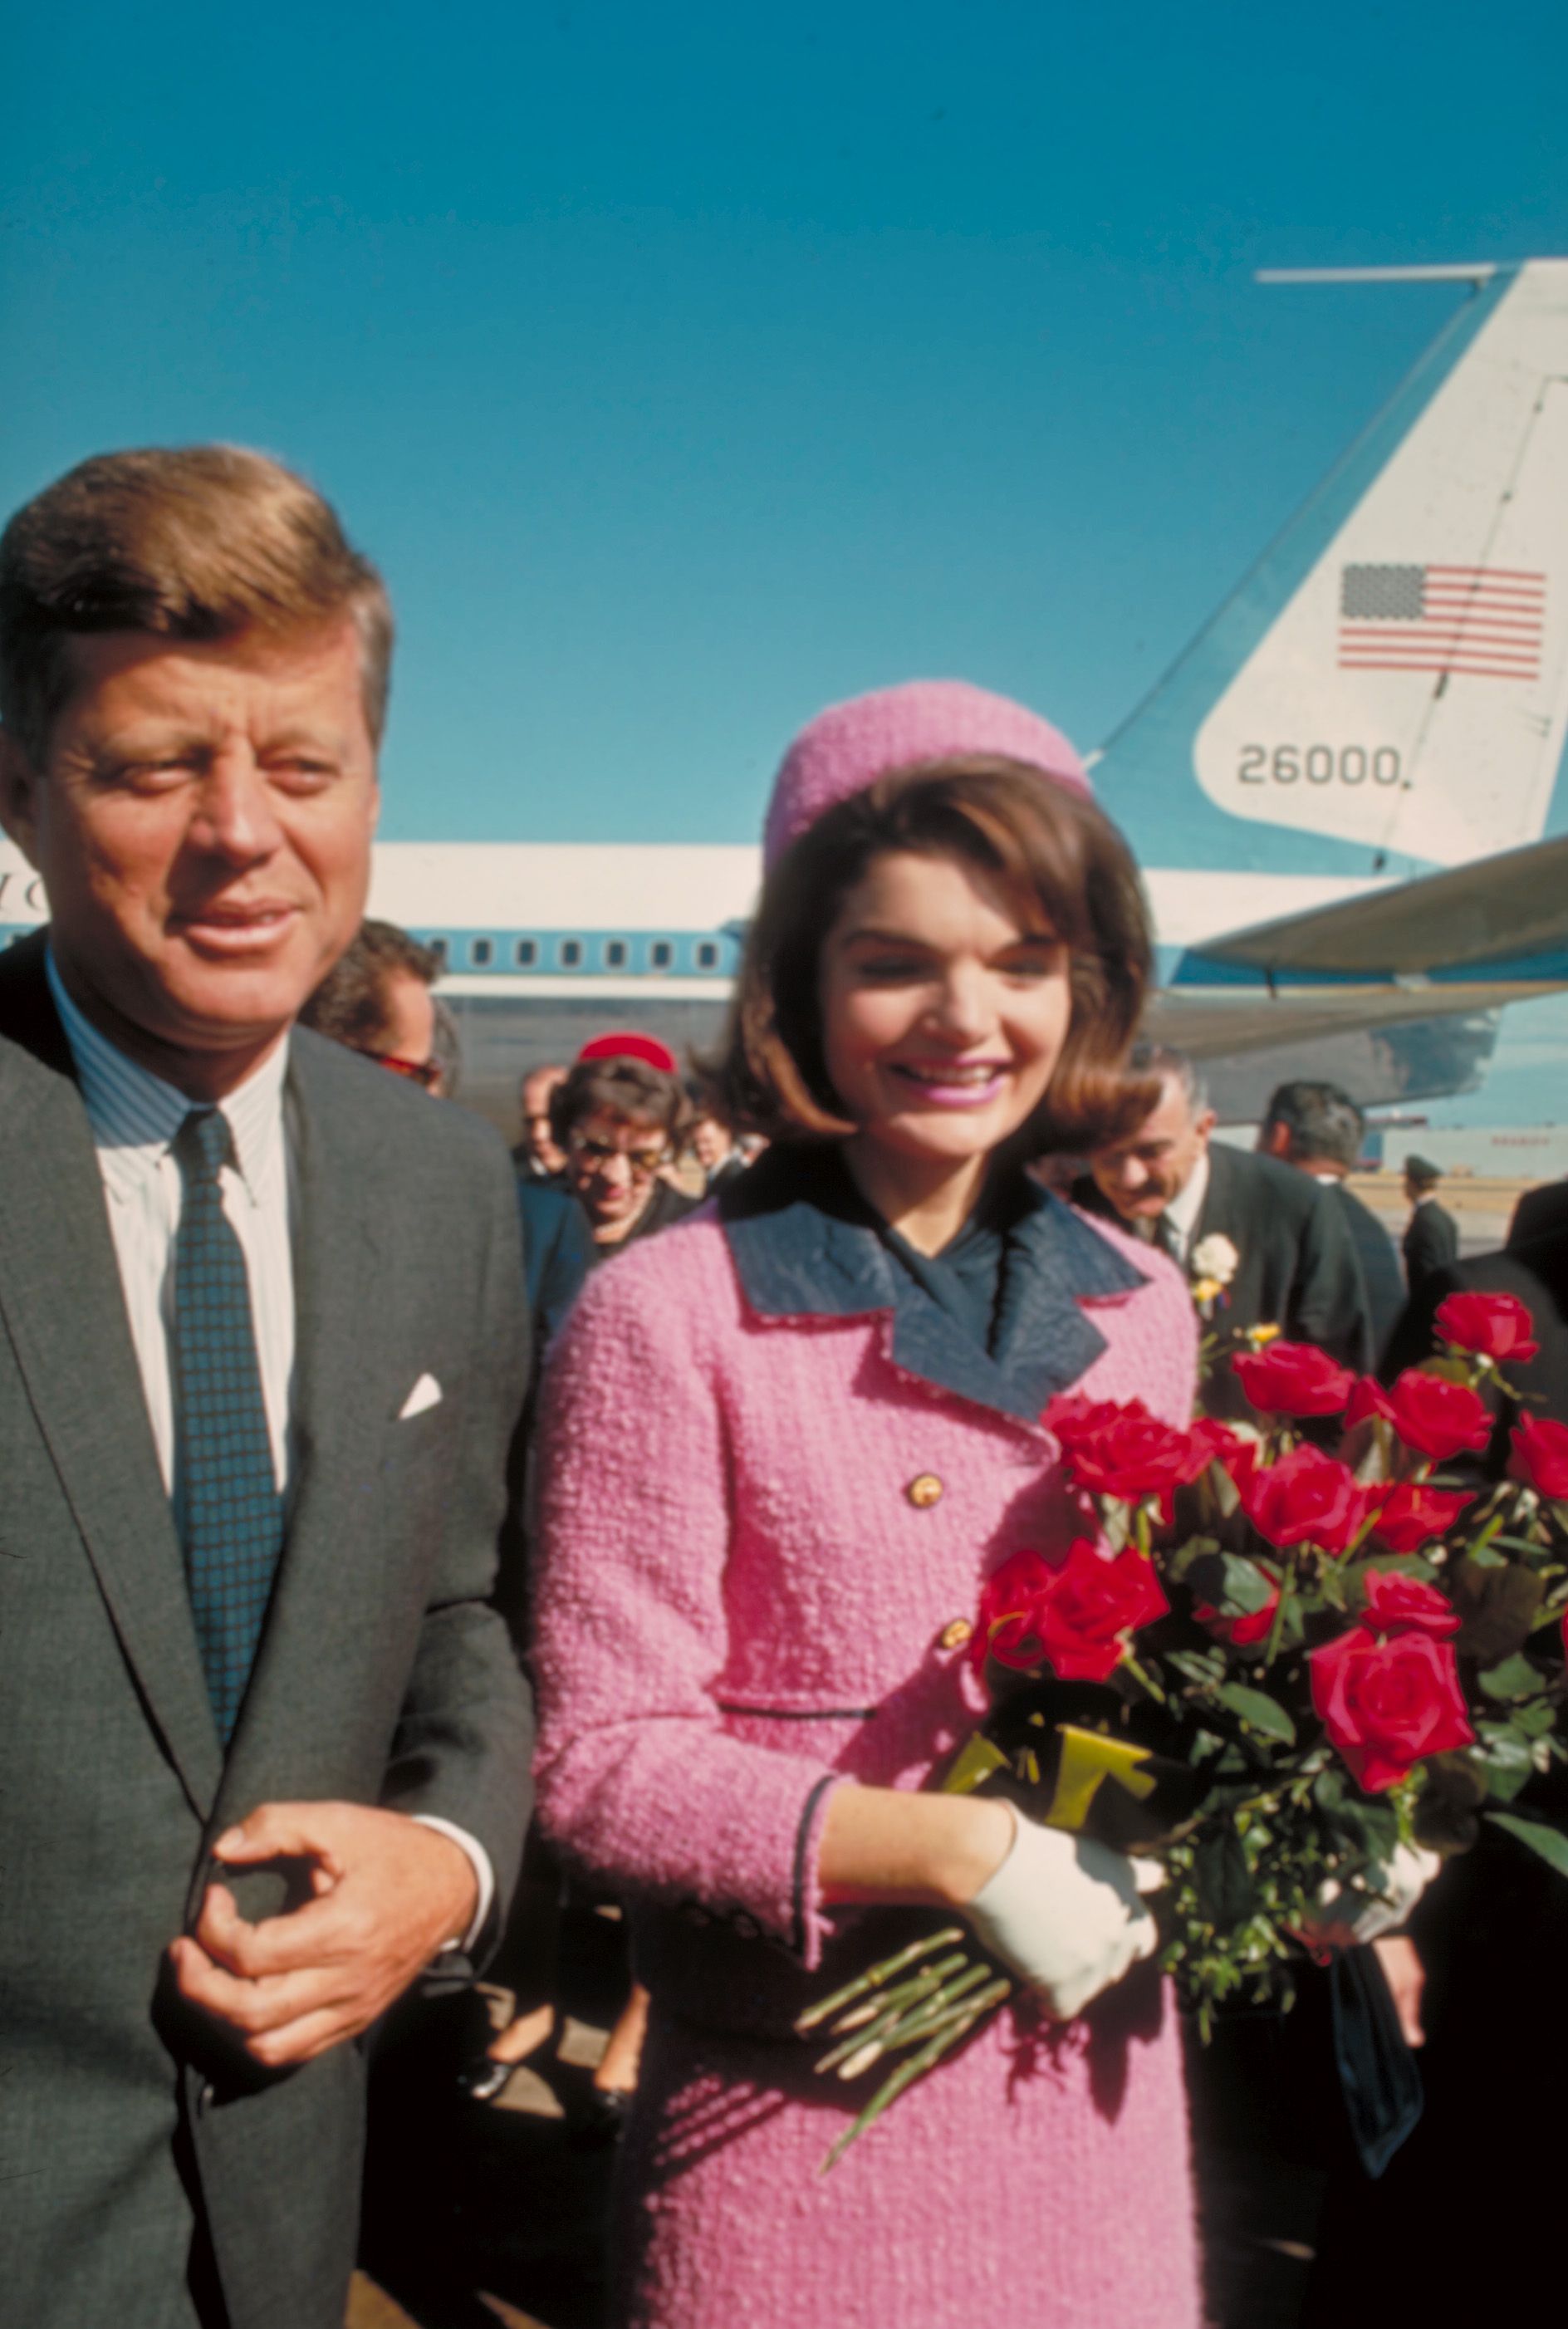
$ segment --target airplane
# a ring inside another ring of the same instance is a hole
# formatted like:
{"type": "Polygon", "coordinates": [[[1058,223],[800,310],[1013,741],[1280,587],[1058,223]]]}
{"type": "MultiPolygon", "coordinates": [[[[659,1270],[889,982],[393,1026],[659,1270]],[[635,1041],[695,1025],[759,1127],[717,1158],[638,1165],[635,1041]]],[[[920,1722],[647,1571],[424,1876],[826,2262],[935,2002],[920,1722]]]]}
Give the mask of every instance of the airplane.
{"type": "MultiPolygon", "coordinates": [[[[1568,259],[1465,265],[1265,271],[1260,280],[1291,283],[1452,281],[1469,295],[1394,394],[1176,661],[1091,760],[1094,786],[1143,865],[1157,936],[1157,987],[1148,1025],[1203,1061],[1223,1118],[1245,1122],[1284,1075],[1326,1075],[1368,1104],[1474,1089],[1492,1051],[1499,1006],[1568,986],[1568,786],[1562,781],[1568,713],[1568,259]]],[[[619,1023],[657,1032],[683,1056],[716,1042],[760,878],[758,850],[732,845],[378,844],[370,909],[437,947],[463,1047],[462,1097],[513,1132],[520,1073],[619,1023]]],[[[0,943],[45,917],[41,886],[16,853],[0,844],[0,943]]]]}

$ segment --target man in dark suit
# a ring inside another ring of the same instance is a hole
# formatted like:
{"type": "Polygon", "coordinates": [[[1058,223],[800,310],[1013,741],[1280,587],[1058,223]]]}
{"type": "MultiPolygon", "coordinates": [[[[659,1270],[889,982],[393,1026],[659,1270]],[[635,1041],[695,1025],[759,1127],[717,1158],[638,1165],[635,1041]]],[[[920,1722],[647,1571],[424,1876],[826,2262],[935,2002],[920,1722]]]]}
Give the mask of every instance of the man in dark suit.
{"type": "Polygon", "coordinates": [[[1403,1306],[1405,1293],[1391,1236],[1380,1218],[1346,1185],[1346,1177],[1360,1161],[1365,1136],[1365,1119],[1359,1108],[1341,1088],[1327,1082],[1299,1080],[1277,1086],[1270,1099],[1258,1136],[1258,1153],[1292,1165],[1331,1191],[1343,1210],[1368,1298],[1374,1355],[1384,1349],[1403,1306]]]}
{"type": "Polygon", "coordinates": [[[1525,1190],[1518,1199],[1509,1227],[1506,1242],[1510,1250],[1547,1234],[1568,1229],[1568,1180],[1558,1179],[1525,1190]]]}
{"type": "MultiPolygon", "coordinates": [[[[1378,2183],[1346,2176],[1331,2183],[1305,2322],[1318,2329],[1402,2317],[1434,2321],[1477,2317],[1496,2296],[1497,2226],[1508,2223],[1508,2274],[1519,2288],[1539,2285],[1556,2269],[1562,2153],[1553,2114],[1568,2076],[1568,2029],[1557,2004],[1568,1947],[1568,1886],[1559,1873],[1480,1816],[1471,1848],[1450,1860],[1411,1922],[1424,2042],[1421,2065],[1427,2102],[1422,2121],[1378,2183]],[[1481,2125],[1526,2130],[1516,2143],[1476,2141],[1481,2125]],[[1464,2206],[1455,2209],[1452,2162],[1465,2159],[1464,2206]]],[[[1450,1262],[1428,1273],[1395,1328],[1382,1370],[1386,1380],[1438,1354],[1437,1308],[1452,1293],[1509,1294],[1529,1308],[1539,1349],[1530,1361],[1505,1360],[1502,1371],[1516,1397],[1482,1388],[1497,1418],[1491,1446],[1476,1467],[1485,1482],[1503,1476],[1511,1453],[1508,1433],[1521,1412],[1568,1425],[1568,1221],[1509,1250],[1450,1262]]],[[[1560,1768],[1531,1778],[1524,1799],[1499,1807],[1568,1825],[1568,1789],[1560,1768]]]]}
{"type": "Polygon", "coordinates": [[[353,2256],[363,2136],[364,2032],[428,1964],[480,1943],[508,1893],[526,1811],[528,1704],[504,1627],[487,1604],[526,1358],[515,1186],[504,1147],[486,1127],[291,1023],[362,919],[392,624],[380,581],[310,488],[260,456],[211,447],[90,461],[19,512],[0,540],[0,816],[44,881],[51,926],[0,959],[0,1974],[6,2032],[0,2107],[8,2308],[32,2329],[340,2329],[353,2256]]]}
{"type": "Polygon", "coordinates": [[[1167,1250],[1190,1273],[1222,1281],[1209,1308],[1223,1353],[1204,1394],[1205,1406],[1220,1415],[1250,1412],[1229,1372],[1228,1358],[1250,1327],[1274,1325],[1289,1338],[1316,1344],[1348,1366],[1365,1368],[1373,1356],[1369,1303],[1343,1212],[1331,1194],[1288,1165],[1210,1141],[1216,1118],[1193,1062],[1172,1049],[1148,1047],[1134,1054],[1131,1072],[1158,1081],[1157,1102],[1134,1135],[1092,1156],[1090,1175],[1074,1186],[1074,1200],[1125,1224],[1167,1250]]]}
{"type": "Polygon", "coordinates": [[[1402,1244],[1408,1289],[1412,1299],[1420,1295],[1426,1279],[1434,1272],[1450,1267],[1459,1257],[1459,1230],[1453,1216],[1440,1204],[1435,1194],[1441,1177],[1440,1167],[1420,1155],[1411,1155],[1404,1159],[1404,1189],[1412,1209],[1402,1244]]]}

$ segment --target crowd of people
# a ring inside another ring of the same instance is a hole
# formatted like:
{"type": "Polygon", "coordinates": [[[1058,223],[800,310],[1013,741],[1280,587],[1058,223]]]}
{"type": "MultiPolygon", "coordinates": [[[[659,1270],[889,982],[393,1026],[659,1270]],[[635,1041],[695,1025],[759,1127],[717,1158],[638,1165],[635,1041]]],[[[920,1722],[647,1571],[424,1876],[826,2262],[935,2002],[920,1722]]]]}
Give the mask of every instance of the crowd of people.
{"type": "MultiPolygon", "coordinates": [[[[958,682],[905,684],[821,712],[785,751],[767,813],[763,883],[723,1046],[694,1062],[639,1030],[612,1030],[523,1079],[515,1150],[451,1099],[461,1069],[432,951],[364,913],[392,635],[385,589],[316,492],[260,455],[208,447],[90,460],[20,510],[0,541],[0,817],[45,881],[51,923],[0,957],[0,1979],[9,2297],[30,2329],[340,2329],[354,2254],[367,2072],[390,2014],[485,1993],[450,2073],[474,2112],[558,2041],[576,1915],[616,1912],[619,2005],[584,2126],[611,2182],[606,2329],[766,2329],[810,2323],[1197,2329],[1222,2138],[1200,2093],[1195,2182],[1187,2060],[1138,1862],[988,1796],[926,1788],[972,1718],[964,1614],[1011,1552],[1063,1556],[1078,1521],[1044,1410],[1060,1395],[1141,1402],[1172,1426],[1208,1413],[1240,1412],[1234,1356],[1274,1329],[1362,1372],[1421,1362],[1446,1293],[1500,1287],[1527,1300],[1541,1329],[1527,1393],[1568,1419],[1567,1205],[1535,1204],[1506,1256],[1464,1261],[1426,1160],[1407,1159],[1406,1287],[1387,1231],[1347,1187],[1365,1132],[1350,1095],[1321,1081],[1281,1084],[1250,1154],[1220,1141],[1198,1064],[1138,1037],[1152,957],[1138,867],[1065,737],[1025,706],[958,682]],[[1015,1995],[829,2176],[821,2163],[861,2098],[817,2078],[797,2017],[937,1918],[976,1936],[1015,1995]]],[[[1486,1912],[1512,1881],[1485,1854],[1373,1947],[1406,2041],[1429,2057],[1432,2126],[1459,2145],[1478,2094],[1512,2109],[1541,2008],[1563,1909],[1534,1892],[1535,1967],[1497,2059],[1490,2001],[1514,1929],[1486,1912]]],[[[1375,2185],[1336,2170],[1310,2317],[1382,2321],[1425,2268],[1452,2294],[1493,2268],[1481,2219],[1433,2209],[1434,2173],[1375,2185]]],[[[1247,2076],[1221,2049],[1199,2079],[1247,2076]]]]}

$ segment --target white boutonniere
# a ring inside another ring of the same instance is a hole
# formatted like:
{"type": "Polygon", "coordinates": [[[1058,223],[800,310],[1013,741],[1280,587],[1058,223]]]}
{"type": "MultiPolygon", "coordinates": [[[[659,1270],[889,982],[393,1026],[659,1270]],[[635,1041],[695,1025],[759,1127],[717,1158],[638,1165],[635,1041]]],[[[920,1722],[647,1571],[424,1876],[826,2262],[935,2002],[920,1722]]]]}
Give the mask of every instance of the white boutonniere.
{"type": "Polygon", "coordinates": [[[1241,1257],[1233,1242],[1223,1233],[1214,1232],[1198,1241],[1188,1257],[1194,1298],[1201,1307],[1216,1300],[1233,1279],[1241,1257]]]}

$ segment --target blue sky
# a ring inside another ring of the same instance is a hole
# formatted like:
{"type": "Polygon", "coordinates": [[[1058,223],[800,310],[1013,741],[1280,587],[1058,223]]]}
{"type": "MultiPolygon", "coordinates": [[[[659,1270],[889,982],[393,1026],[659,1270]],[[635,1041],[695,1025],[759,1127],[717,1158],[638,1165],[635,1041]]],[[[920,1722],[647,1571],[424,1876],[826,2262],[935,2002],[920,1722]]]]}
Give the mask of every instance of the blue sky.
{"type": "Polygon", "coordinates": [[[1004,5],[733,7],[318,5],[229,13],[171,0],[154,15],[85,0],[12,30],[0,193],[0,312],[7,352],[0,500],[8,508],[81,455],[117,443],[225,437],[266,445],[312,475],[387,572],[402,622],[383,829],[394,838],[741,840],[755,834],[770,771],[790,731],[824,700],[917,673],[958,673],[1025,696],[1091,746],[1155,677],[1452,310],[1450,290],[1259,290],[1252,268],[1568,252],[1568,186],[1561,163],[1568,19],[1551,5],[1304,7],[1004,5]]]}

